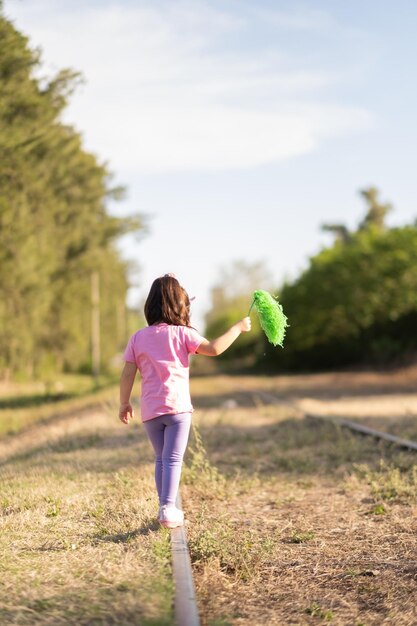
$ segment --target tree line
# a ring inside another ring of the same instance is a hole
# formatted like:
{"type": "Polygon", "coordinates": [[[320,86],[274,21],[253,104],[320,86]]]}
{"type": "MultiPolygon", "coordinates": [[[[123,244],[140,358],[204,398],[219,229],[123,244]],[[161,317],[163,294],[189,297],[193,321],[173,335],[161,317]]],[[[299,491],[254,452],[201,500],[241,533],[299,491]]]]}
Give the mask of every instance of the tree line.
{"type": "MultiPolygon", "coordinates": [[[[279,289],[271,289],[277,295],[289,320],[289,324],[283,350],[271,347],[258,329],[247,352],[242,344],[240,348],[250,362],[268,370],[313,370],[356,365],[387,365],[413,359],[417,350],[417,231],[416,224],[390,228],[386,224],[386,216],[393,206],[379,200],[378,189],[371,187],[360,192],[366,204],[365,215],[355,230],[350,230],[343,224],[323,224],[322,229],[334,234],[334,241],[309,260],[308,266],[295,281],[286,281],[279,289]]],[[[245,308],[239,304],[250,300],[250,291],[262,286],[246,267],[246,276],[250,278],[245,290],[228,298],[225,284],[216,286],[217,300],[207,318],[207,331],[223,330],[232,315],[245,315],[245,308]],[[223,306],[219,307],[219,293],[223,296],[223,306]]]]}
{"type": "MultiPolygon", "coordinates": [[[[128,269],[116,247],[117,240],[125,233],[144,230],[141,216],[127,218],[113,217],[108,210],[109,202],[123,197],[124,189],[113,185],[111,172],[96,156],[86,151],[76,130],[62,122],[62,114],[81,77],[66,69],[49,79],[39,78],[40,54],[30,48],[29,41],[2,13],[0,0],[0,378],[19,375],[31,376],[50,371],[91,371],[91,343],[92,282],[99,280],[100,302],[101,360],[104,364],[123,347],[126,339],[125,299],[128,286],[128,269]]],[[[244,336],[221,358],[267,368],[272,371],[317,369],[365,363],[383,364],[414,355],[417,348],[415,329],[417,321],[417,229],[415,225],[392,228],[386,226],[386,216],[393,207],[380,201],[377,190],[372,187],[361,192],[366,205],[365,215],[354,231],[341,224],[324,224],[323,229],[334,234],[334,242],[311,258],[306,270],[295,280],[276,287],[262,264],[236,263],[226,270],[212,290],[212,307],[207,316],[206,335],[218,335],[238,318],[247,314],[253,289],[264,288],[278,295],[290,323],[283,350],[269,346],[255,319],[252,333],[244,336]]]]}
{"type": "Polygon", "coordinates": [[[80,78],[76,73],[65,69],[49,80],[39,78],[40,54],[30,48],[29,41],[2,13],[0,4],[0,357],[0,377],[23,375],[32,376],[47,370],[89,371],[91,367],[91,285],[92,275],[99,276],[102,362],[106,363],[125,342],[125,316],[124,305],[128,283],[127,268],[115,245],[121,235],[144,228],[140,216],[129,218],[114,217],[108,211],[108,202],[123,197],[123,189],[112,184],[112,177],[106,165],[84,149],[78,131],[62,122],[62,113],[80,78]]]}

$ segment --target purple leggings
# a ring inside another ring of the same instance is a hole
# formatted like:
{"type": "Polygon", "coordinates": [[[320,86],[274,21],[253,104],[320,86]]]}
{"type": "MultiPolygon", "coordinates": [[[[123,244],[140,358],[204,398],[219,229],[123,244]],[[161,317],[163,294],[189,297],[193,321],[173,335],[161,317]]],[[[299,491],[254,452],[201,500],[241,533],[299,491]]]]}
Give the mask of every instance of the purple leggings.
{"type": "Polygon", "coordinates": [[[180,480],[183,458],[187,445],[191,422],[191,413],[179,413],[162,415],[144,422],[145,429],[155,452],[155,481],[161,507],[166,504],[175,505],[180,480]]]}

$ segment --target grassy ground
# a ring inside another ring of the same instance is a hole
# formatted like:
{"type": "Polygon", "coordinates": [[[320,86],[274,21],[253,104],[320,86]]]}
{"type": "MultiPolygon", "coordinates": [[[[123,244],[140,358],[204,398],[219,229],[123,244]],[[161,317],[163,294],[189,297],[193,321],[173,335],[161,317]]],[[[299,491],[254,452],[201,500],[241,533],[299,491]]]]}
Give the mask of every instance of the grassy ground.
{"type": "Polygon", "coordinates": [[[116,624],[167,625],[172,623],[171,599],[172,595],[169,532],[159,528],[155,521],[157,508],[152,475],[152,456],[141,427],[123,428],[116,419],[116,412],[97,411],[32,427],[29,439],[26,432],[9,438],[9,454],[0,466],[0,548],[1,562],[0,595],[0,624],[28,625],[102,625],[116,624]]]}
{"type": "MultiPolygon", "coordinates": [[[[299,411],[287,405],[262,405],[261,392],[269,387],[271,380],[253,381],[246,379],[223,381],[214,381],[223,406],[200,409],[195,416],[207,453],[198,438],[193,444],[184,476],[183,499],[190,520],[189,537],[203,625],[309,624],[414,626],[417,622],[417,558],[417,465],[416,456],[340,429],[331,424],[302,418],[299,411]],[[243,406],[248,395],[252,393],[253,407],[243,406]]],[[[196,395],[202,406],[210,406],[209,381],[196,381],[196,395]]]]}
{"type": "Polygon", "coordinates": [[[102,377],[98,385],[90,376],[72,375],[68,374],[48,383],[40,382],[12,383],[0,384],[0,436],[15,434],[20,431],[37,422],[51,419],[55,420],[58,415],[69,415],[82,409],[90,410],[114,399],[116,392],[116,380],[114,376],[102,377]]]}
{"type": "MultiPolygon", "coordinates": [[[[197,429],[188,452],[182,487],[183,504],[189,521],[188,534],[203,626],[309,624],[414,626],[417,622],[416,578],[417,482],[416,456],[339,429],[331,424],[303,418],[297,402],[306,396],[324,399],[361,394],[361,387],[357,378],[341,380],[326,374],[318,377],[273,378],[227,377],[193,379],[197,429]]],[[[116,421],[115,392],[112,388],[100,408],[87,408],[40,420],[20,432],[0,438],[0,623],[22,625],[167,625],[173,623],[169,531],[157,527],[151,449],[139,424],[125,428],[116,421]]],[[[381,393],[381,381],[366,379],[362,390],[364,399],[381,393]]]]}
{"type": "Polygon", "coordinates": [[[258,377],[219,376],[210,378],[198,378],[193,381],[195,405],[201,408],[237,406],[257,406],[265,404],[274,404],[280,406],[291,406],[296,412],[322,415],[332,417],[343,417],[363,423],[373,428],[394,434],[400,437],[417,440],[417,366],[388,372],[340,372],[309,375],[258,377]]]}

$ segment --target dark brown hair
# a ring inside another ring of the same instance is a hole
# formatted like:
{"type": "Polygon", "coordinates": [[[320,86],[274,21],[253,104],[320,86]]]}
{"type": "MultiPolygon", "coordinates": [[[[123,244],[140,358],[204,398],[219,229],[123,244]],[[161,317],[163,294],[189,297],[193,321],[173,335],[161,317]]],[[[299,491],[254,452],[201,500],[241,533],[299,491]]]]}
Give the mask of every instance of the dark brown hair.
{"type": "Polygon", "coordinates": [[[175,277],[167,274],[154,280],[144,306],[144,312],[148,325],[154,325],[160,323],[164,323],[172,325],[190,326],[190,301],[187,293],[175,277]]]}

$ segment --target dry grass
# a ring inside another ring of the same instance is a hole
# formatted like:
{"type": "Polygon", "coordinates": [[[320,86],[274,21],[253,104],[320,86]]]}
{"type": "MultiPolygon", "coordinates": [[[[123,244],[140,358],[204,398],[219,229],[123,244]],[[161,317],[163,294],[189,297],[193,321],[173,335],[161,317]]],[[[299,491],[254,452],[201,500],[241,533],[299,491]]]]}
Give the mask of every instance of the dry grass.
{"type": "MultiPolygon", "coordinates": [[[[417,549],[417,476],[415,456],[337,428],[333,424],[304,419],[289,406],[263,406],[259,397],[253,408],[241,407],[227,408],[225,401],[238,398],[240,405],[245,394],[254,393],[255,381],[234,379],[238,393],[233,393],[232,382],[222,398],[223,408],[200,411],[196,415],[207,455],[197,440],[190,452],[184,478],[183,499],[190,521],[189,538],[203,625],[309,624],[414,626],[417,622],[416,603],[417,549]]],[[[210,383],[198,381],[206,407],[210,383]]],[[[265,390],[272,380],[264,379],[256,388],[265,390]]]]}
{"type": "Polygon", "coordinates": [[[39,422],[56,421],[58,416],[67,417],[83,409],[90,411],[105,403],[112,402],[117,395],[117,388],[113,379],[103,380],[100,387],[96,387],[90,376],[65,375],[61,380],[49,385],[42,383],[6,383],[0,384],[0,436],[13,435],[39,422]]]}
{"type": "Polygon", "coordinates": [[[195,405],[200,408],[228,407],[232,406],[253,407],[266,405],[290,406],[301,415],[307,413],[352,419],[378,430],[385,431],[403,438],[417,440],[417,366],[391,372],[344,372],[307,375],[260,377],[236,376],[199,377],[192,380],[192,386],[194,391],[195,405]]]}
{"type": "Polygon", "coordinates": [[[10,454],[0,468],[1,491],[0,502],[0,548],[2,573],[0,583],[0,624],[54,625],[65,624],[89,625],[120,624],[167,625],[172,623],[171,601],[172,595],[169,534],[155,523],[157,503],[154,491],[151,452],[141,427],[124,428],[103,410],[82,417],[62,419],[56,424],[44,425],[30,431],[32,438],[28,441],[26,433],[15,437],[15,442],[23,437],[24,446],[15,445],[15,454],[10,454]],[[48,431],[53,425],[53,436],[48,437],[48,431]]]}
{"type": "MultiPolygon", "coordinates": [[[[190,523],[188,532],[203,626],[309,624],[414,626],[416,622],[416,547],[417,513],[415,456],[322,422],[304,419],[298,403],[306,398],[327,401],[349,397],[377,398],[388,391],[411,394],[414,373],[406,376],[369,374],[350,377],[335,375],[278,378],[222,377],[194,379],[193,384],[198,432],[188,453],[182,489],[184,506],[190,523]]],[[[173,623],[169,533],[157,527],[152,454],[140,424],[125,429],[115,421],[115,407],[107,405],[108,410],[88,409],[32,425],[21,433],[0,439],[0,548],[2,575],[0,581],[0,623],[22,625],[167,625],[173,623]]]]}

